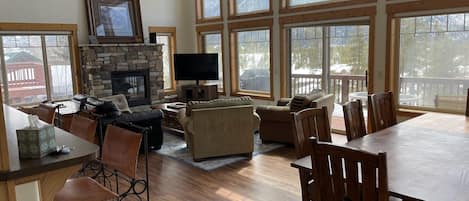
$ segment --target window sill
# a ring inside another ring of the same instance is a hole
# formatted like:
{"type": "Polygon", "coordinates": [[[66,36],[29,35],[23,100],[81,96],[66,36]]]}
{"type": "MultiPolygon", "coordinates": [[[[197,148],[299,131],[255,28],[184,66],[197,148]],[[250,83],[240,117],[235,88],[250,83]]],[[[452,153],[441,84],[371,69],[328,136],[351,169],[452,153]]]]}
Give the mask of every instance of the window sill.
{"type": "Polygon", "coordinates": [[[353,5],[370,3],[374,3],[378,0],[349,0],[349,1],[329,2],[314,3],[302,5],[284,7],[279,9],[280,14],[286,14],[300,12],[311,11],[323,9],[334,8],[343,7],[353,5]]]}
{"type": "Polygon", "coordinates": [[[273,10],[267,10],[269,11],[254,12],[239,14],[234,14],[229,16],[228,19],[230,20],[234,20],[250,18],[263,17],[269,16],[273,16],[273,10]]]}
{"type": "Polygon", "coordinates": [[[429,112],[427,111],[411,109],[399,108],[397,111],[397,115],[400,116],[409,117],[414,118],[425,114],[429,112]]]}
{"type": "Polygon", "coordinates": [[[213,18],[204,18],[198,19],[196,20],[196,24],[212,23],[223,22],[223,18],[221,17],[215,17],[213,18]]]}
{"type": "Polygon", "coordinates": [[[409,107],[405,107],[401,106],[397,111],[397,115],[402,116],[414,118],[415,117],[429,113],[442,113],[451,114],[464,115],[465,111],[446,110],[431,108],[421,108],[409,107]]]}

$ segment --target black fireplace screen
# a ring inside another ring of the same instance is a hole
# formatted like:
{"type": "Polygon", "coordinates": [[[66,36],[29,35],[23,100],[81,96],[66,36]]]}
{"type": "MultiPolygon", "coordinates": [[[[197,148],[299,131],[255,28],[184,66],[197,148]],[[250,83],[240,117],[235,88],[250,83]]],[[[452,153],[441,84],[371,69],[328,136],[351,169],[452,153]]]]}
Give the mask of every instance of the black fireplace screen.
{"type": "Polygon", "coordinates": [[[136,71],[116,71],[111,73],[111,77],[112,91],[113,95],[124,94],[127,98],[129,106],[133,106],[149,104],[151,103],[149,82],[148,83],[149,71],[147,70],[140,70],[136,71]]]}

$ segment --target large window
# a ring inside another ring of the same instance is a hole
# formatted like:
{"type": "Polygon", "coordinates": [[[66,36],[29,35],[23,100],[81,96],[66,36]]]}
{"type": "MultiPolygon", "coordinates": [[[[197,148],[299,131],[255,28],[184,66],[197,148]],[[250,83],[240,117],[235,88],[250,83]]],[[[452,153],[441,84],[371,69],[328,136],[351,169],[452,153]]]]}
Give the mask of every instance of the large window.
{"type": "Polygon", "coordinates": [[[272,14],[271,0],[229,0],[229,5],[230,17],[234,18],[242,16],[245,17],[268,15],[272,14]]]}
{"type": "Polygon", "coordinates": [[[33,104],[48,100],[60,100],[69,98],[73,96],[74,90],[72,73],[71,38],[71,34],[26,34],[2,33],[0,35],[1,57],[2,87],[5,103],[13,105],[33,104]]]}
{"type": "Polygon", "coordinates": [[[308,95],[320,91],[324,91],[335,94],[337,103],[344,103],[351,98],[357,98],[358,93],[364,93],[364,98],[366,98],[367,90],[366,76],[368,68],[369,46],[369,25],[339,25],[337,26],[318,26],[294,27],[289,29],[290,39],[290,57],[289,61],[290,67],[290,83],[291,87],[290,92],[291,96],[298,95],[308,95]]]}
{"type": "Polygon", "coordinates": [[[202,37],[203,47],[203,52],[208,53],[217,53],[218,55],[218,66],[219,80],[213,81],[207,81],[207,83],[210,83],[217,84],[219,93],[220,92],[224,92],[223,77],[223,48],[222,41],[223,41],[221,33],[205,33],[200,37],[202,37]]]}
{"type": "Polygon", "coordinates": [[[469,84],[469,57],[467,52],[469,45],[469,13],[460,13],[456,14],[412,17],[408,17],[399,19],[397,25],[400,30],[399,35],[398,51],[399,59],[398,63],[399,67],[398,79],[399,95],[399,104],[402,106],[410,106],[453,111],[463,111],[465,108],[465,98],[469,84]]]}
{"type": "Polygon", "coordinates": [[[222,17],[221,0],[196,0],[197,19],[197,23],[211,22],[216,21],[221,21],[222,17]]]}
{"type": "Polygon", "coordinates": [[[172,93],[176,91],[176,82],[174,78],[173,56],[175,52],[176,44],[175,40],[176,36],[176,28],[172,27],[150,27],[150,33],[156,33],[156,42],[163,45],[162,50],[163,56],[162,54],[163,66],[163,72],[164,90],[168,93],[172,93]]]}
{"type": "Polygon", "coordinates": [[[272,20],[264,20],[257,23],[269,26],[265,28],[243,27],[245,25],[238,26],[235,24],[230,24],[230,36],[232,56],[231,55],[232,69],[232,89],[235,95],[251,95],[255,97],[272,99],[272,95],[271,76],[272,72],[271,61],[271,30],[272,20]]]}

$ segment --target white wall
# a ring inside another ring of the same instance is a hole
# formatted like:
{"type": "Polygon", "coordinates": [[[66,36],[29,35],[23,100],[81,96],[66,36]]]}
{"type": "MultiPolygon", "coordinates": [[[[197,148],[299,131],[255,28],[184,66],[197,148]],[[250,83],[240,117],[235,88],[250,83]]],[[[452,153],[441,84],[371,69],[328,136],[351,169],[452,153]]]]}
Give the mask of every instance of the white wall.
{"type": "Polygon", "coordinates": [[[194,21],[195,23],[195,1],[191,0],[140,0],[141,4],[142,24],[145,38],[148,38],[148,26],[167,26],[176,27],[177,42],[177,53],[194,53],[196,46],[194,21]]]}
{"type": "MultiPolygon", "coordinates": [[[[78,25],[79,44],[88,43],[88,27],[85,0],[0,0],[0,23],[4,22],[23,23],[53,23],[76,24],[78,25]]],[[[141,5],[142,23],[142,27],[145,38],[148,38],[148,26],[172,26],[177,28],[177,47],[178,51],[191,52],[195,50],[195,37],[192,33],[194,32],[193,24],[194,26],[195,4],[193,0],[140,0],[141,5]]]]}
{"type": "Polygon", "coordinates": [[[76,24],[78,25],[78,35],[80,43],[87,43],[88,28],[85,1],[77,0],[0,0],[0,22],[27,23],[53,23],[76,24]]]}

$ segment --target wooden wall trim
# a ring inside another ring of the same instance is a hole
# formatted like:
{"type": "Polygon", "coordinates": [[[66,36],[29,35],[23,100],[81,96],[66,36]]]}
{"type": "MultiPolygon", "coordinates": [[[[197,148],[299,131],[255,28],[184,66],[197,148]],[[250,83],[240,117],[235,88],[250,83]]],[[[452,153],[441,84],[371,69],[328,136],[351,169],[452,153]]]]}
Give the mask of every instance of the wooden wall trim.
{"type": "Polygon", "coordinates": [[[199,53],[203,53],[205,48],[203,38],[203,34],[207,32],[212,32],[221,34],[221,44],[222,56],[223,56],[222,60],[223,78],[222,87],[222,91],[218,90],[219,95],[226,95],[226,91],[225,82],[227,73],[225,71],[225,61],[224,57],[225,53],[224,48],[224,42],[223,44],[224,38],[224,25],[222,24],[214,24],[216,25],[212,25],[198,26],[196,27],[197,45],[197,50],[199,53]]]}
{"type": "Polygon", "coordinates": [[[375,58],[375,26],[376,6],[366,7],[350,9],[346,9],[332,12],[324,12],[292,16],[280,17],[279,21],[280,27],[280,87],[281,97],[289,97],[287,86],[288,84],[288,60],[287,29],[287,25],[291,24],[304,23],[319,21],[329,20],[344,19],[356,17],[369,17],[370,23],[369,47],[368,88],[368,92],[370,93],[374,92],[374,76],[375,68],[374,64],[375,58]]]}
{"type": "Polygon", "coordinates": [[[268,16],[272,16],[273,14],[273,0],[269,0],[269,9],[264,11],[260,11],[248,13],[238,14],[236,10],[236,0],[228,0],[228,13],[229,11],[228,19],[230,20],[241,19],[252,18],[268,16]]]}
{"type": "Polygon", "coordinates": [[[356,8],[340,10],[332,12],[327,11],[327,12],[312,13],[308,14],[290,16],[286,16],[280,17],[279,22],[281,26],[287,24],[303,23],[307,22],[322,21],[327,20],[344,19],[356,17],[371,16],[377,15],[376,14],[376,7],[374,6],[370,6],[368,7],[356,8]]]}
{"type": "Polygon", "coordinates": [[[0,31],[39,31],[37,32],[44,31],[63,31],[70,32],[72,37],[71,38],[71,43],[72,47],[70,47],[72,51],[71,52],[72,61],[73,61],[72,69],[75,74],[73,82],[74,82],[74,93],[81,93],[82,87],[81,78],[81,68],[78,43],[77,26],[76,24],[60,24],[38,23],[0,23],[0,31]]]}
{"type": "Polygon", "coordinates": [[[391,4],[387,5],[387,11],[388,15],[394,15],[398,13],[414,12],[421,11],[439,10],[446,9],[456,8],[461,7],[465,7],[469,6],[469,1],[465,0],[452,0],[448,1],[436,0],[421,0],[419,1],[409,2],[403,3],[399,3],[391,4]]]}
{"type": "Polygon", "coordinates": [[[239,22],[228,23],[229,36],[230,46],[230,62],[231,76],[230,74],[231,82],[231,96],[250,96],[257,99],[267,100],[274,101],[274,86],[273,79],[274,81],[273,64],[273,19],[266,19],[262,20],[258,20],[239,22]],[[236,36],[237,30],[243,30],[241,29],[255,30],[259,30],[268,29],[270,36],[270,93],[261,93],[252,91],[248,91],[240,90],[238,81],[239,77],[238,72],[237,49],[237,40],[236,36]]]}
{"type": "Polygon", "coordinates": [[[302,5],[293,7],[289,6],[289,1],[291,0],[282,0],[280,7],[280,13],[283,14],[301,12],[311,11],[323,9],[334,8],[349,6],[363,4],[371,3],[375,3],[378,1],[376,0],[357,0],[339,1],[335,1],[320,3],[315,3],[302,5]]]}
{"type": "MultiPolygon", "coordinates": [[[[173,55],[178,52],[177,51],[177,44],[176,42],[177,38],[176,27],[162,26],[150,26],[148,29],[150,34],[151,33],[166,33],[170,34],[170,40],[171,46],[172,48],[170,50],[172,55],[173,55]]],[[[175,58],[171,57],[170,58],[171,72],[170,70],[172,86],[170,89],[165,89],[164,92],[167,95],[176,93],[177,83],[175,79],[174,66],[174,59],[175,58]]]]}

